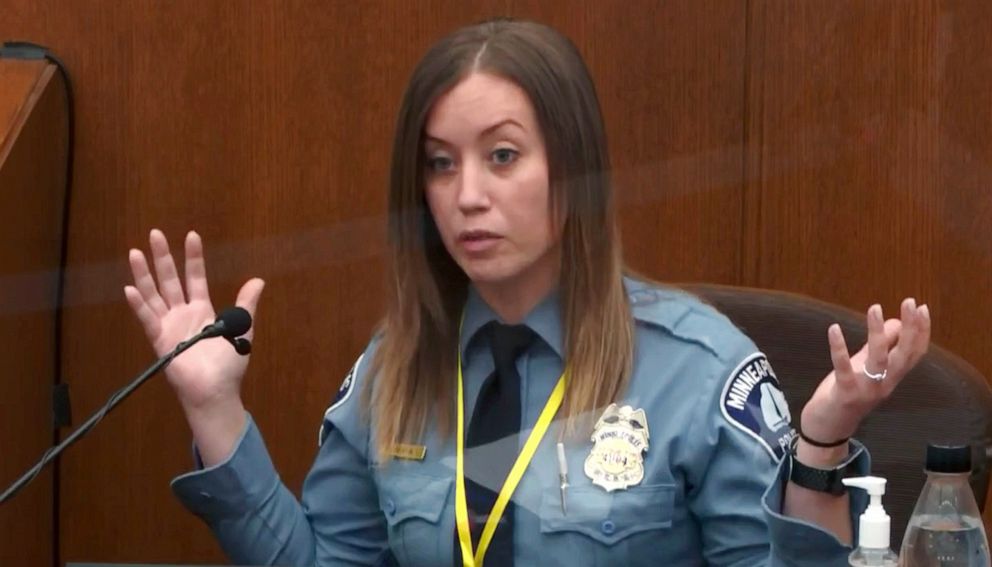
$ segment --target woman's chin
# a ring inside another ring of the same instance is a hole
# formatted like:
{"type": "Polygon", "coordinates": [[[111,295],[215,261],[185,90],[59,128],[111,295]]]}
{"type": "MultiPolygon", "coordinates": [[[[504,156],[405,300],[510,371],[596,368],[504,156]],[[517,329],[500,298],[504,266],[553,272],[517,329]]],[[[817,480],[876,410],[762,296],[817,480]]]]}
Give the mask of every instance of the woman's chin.
{"type": "Polygon", "coordinates": [[[486,270],[466,270],[466,275],[473,284],[477,286],[486,286],[490,287],[503,285],[512,279],[508,275],[494,271],[486,270]]]}
{"type": "Polygon", "coordinates": [[[509,269],[494,262],[488,261],[470,261],[461,263],[462,269],[471,282],[477,286],[499,286],[513,280],[519,271],[509,269]]]}

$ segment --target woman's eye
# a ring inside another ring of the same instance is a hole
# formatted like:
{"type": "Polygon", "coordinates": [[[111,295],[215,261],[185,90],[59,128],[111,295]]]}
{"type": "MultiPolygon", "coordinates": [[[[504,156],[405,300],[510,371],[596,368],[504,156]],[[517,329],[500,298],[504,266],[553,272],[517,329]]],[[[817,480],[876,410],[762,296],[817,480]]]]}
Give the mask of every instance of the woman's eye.
{"type": "Polygon", "coordinates": [[[449,171],[453,166],[453,161],[450,157],[438,156],[436,157],[432,157],[427,160],[428,169],[434,172],[442,172],[449,171]]]}
{"type": "Polygon", "coordinates": [[[515,150],[507,148],[501,148],[493,151],[491,157],[493,162],[499,165],[506,165],[511,163],[516,160],[520,153],[515,150]]]}

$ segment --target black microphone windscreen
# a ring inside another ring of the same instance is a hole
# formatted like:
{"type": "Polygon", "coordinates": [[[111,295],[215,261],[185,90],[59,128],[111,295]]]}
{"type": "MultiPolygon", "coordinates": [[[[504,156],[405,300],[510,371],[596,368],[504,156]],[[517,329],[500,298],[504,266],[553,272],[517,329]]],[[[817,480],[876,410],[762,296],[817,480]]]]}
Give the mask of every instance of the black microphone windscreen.
{"type": "Polygon", "coordinates": [[[240,307],[229,307],[221,312],[216,320],[223,323],[222,335],[226,337],[233,338],[238,337],[244,334],[251,328],[252,322],[250,314],[244,309],[240,307]]]}

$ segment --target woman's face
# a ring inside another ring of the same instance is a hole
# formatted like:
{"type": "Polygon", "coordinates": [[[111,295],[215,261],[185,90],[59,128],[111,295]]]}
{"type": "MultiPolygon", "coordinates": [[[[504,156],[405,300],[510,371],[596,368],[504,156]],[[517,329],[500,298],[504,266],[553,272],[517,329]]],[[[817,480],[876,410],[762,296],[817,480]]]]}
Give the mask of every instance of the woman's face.
{"type": "Polygon", "coordinates": [[[438,99],[427,118],[424,137],[426,199],[447,251],[476,286],[518,290],[550,287],[556,282],[559,266],[559,231],[554,229],[549,204],[549,175],[544,141],[532,106],[525,92],[512,81],[485,73],[473,73],[438,99]]]}

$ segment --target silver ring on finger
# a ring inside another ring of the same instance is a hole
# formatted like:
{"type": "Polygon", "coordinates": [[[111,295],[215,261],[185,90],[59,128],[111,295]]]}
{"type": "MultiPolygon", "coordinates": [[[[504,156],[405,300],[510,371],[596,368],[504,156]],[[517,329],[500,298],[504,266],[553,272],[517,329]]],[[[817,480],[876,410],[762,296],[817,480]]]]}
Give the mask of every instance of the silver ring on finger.
{"type": "Polygon", "coordinates": [[[863,374],[869,379],[876,382],[880,382],[886,379],[887,373],[887,369],[883,369],[880,373],[873,373],[868,370],[866,365],[863,369],[863,374]]]}

